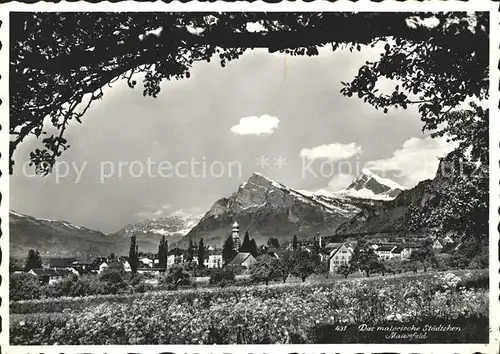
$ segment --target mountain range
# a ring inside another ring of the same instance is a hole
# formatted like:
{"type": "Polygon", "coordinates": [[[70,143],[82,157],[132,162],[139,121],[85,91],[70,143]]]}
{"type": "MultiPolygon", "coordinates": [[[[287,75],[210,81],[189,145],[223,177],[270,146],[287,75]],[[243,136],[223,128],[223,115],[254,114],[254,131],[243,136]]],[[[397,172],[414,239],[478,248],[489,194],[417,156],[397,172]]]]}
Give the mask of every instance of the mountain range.
{"type": "Polygon", "coordinates": [[[351,184],[342,190],[334,192],[322,190],[314,192],[294,189],[258,173],[254,173],[230,196],[218,199],[204,216],[172,216],[146,220],[128,225],[115,233],[105,234],[63,221],[42,219],[10,211],[10,233],[11,253],[12,257],[25,257],[29,249],[39,249],[43,256],[73,256],[85,258],[110,254],[127,254],[131,235],[135,234],[141,251],[146,252],[156,252],[160,238],[165,236],[171,246],[185,248],[191,238],[195,243],[202,237],[206,245],[222,247],[224,241],[231,231],[230,225],[235,221],[239,223],[242,236],[246,230],[258,244],[265,244],[270,236],[278,237],[281,244],[290,241],[295,234],[300,239],[309,239],[319,232],[323,235],[375,232],[377,228],[386,232],[396,228],[393,220],[404,223],[404,218],[398,218],[408,204],[400,201],[410,198],[421,185],[408,190],[393,181],[379,176],[365,168],[351,184]]]}
{"type": "Polygon", "coordinates": [[[142,222],[130,224],[115,233],[107,234],[70,223],[71,222],[38,218],[10,211],[9,219],[10,233],[10,255],[14,258],[24,258],[30,249],[38,249],[43,257],[60,257],[71,256],[86,259],[98,256],[104,256],[114,253],[118,255],[128,254],[131,236],[135,234],[141,251],[157,253],[159,241],[162,236],[166,236],[170,244],[175,243],[184,237],[190,229],[196,224],[200,217],[191,215],[162,217],[158,219],[149,219],[142,222]]]}
{"type": "Polygon", "coordinates": [[[258,243],[266,243],[269,237],[273,236],[284,242],[291,241],[296,234],[299,239],[309,239],[318,232],[324,235],[333,235],[336,228],[362,211],[366,205],[371,205],[380,201],[392,199],[402,192],[405,188],[390,180],[381,178],[365,168],[352,183],[344,190],[337,192],[330,192],[322,190],[314,192],[294,189],[266,177],[258,173],[254,173],[247,181],[240,185],[237,191],[229,197],[218,199],[201,220],[186,236],[180,245],[185,246],[191,238],[196,242],[199,238],[203,238],[205,243],[220,247],[231,230],[227,227],[236,220],[239,224],[242,232],[248,231],[252,238],[258,243]]]}

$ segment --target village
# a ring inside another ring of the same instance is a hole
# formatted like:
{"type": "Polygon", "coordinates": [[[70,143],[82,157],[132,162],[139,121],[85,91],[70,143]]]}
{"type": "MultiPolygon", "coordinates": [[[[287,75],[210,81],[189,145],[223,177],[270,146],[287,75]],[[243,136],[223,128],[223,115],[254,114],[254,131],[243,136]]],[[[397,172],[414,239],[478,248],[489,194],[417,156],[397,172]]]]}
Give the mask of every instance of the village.
{"type": "MultiPolygon", "coordinates": [[[[258,262],[259,256],[267,255],[279,260],[285,252],[297,250],[311,255],[315,253],[319,263],[324,265],[325,271],[331,275],[335,275],[343,268],[350,268],[354,250],[358,241],[353,237],[346,238],[345,242],[330,242],[338,236],[323,236],[318,233],[309,240],[299,242],[295,239],[291,242],[280,246],[277,238],[271,237],[266,245],[260,245],[256,251],[250,252],[242,248],[239,224],[235,221],[231,227],[231,238],[234,258],[224,260],[223,250],[209,246],[203,250],[203,266],[199,262],[199,257],[192,255],[198,250],[175,248],[169,250],[166,259],[166,267],[162,267],[157,254],[139,252],[136,273],[142,275],[146,284],[156,287],[160,282],[160,275],[175,265],[191,270],[204,269],[208,271],[203,275],[209,275],[211,269],[232,268],[238,275],[249,276],[251,266],[258,262]]],[[[96,274],[101,274],[112,266],[121,270],[126,273],[133,273],[128,256],[117,256],[112,254],[108,256],[97,257],[91,260],[80,260],[73,257],[57,258],[51,257],[41,268],[25,269],[25,272],[36,276],[41,284],[53,285],[59,283],[69,276],[77,276],[96,274]]],[[[381,262],[410,262],[414,253],[423,247],[424,239],[413,242],[406,243],[404,238],[390,239],[374,236],[369,239],[368,245],[381,262]]],[[[449,235],[431,240],[433,253],[445,255],[457,249],[460,244],[449,235]]],[[[202,280],[207,277],[195,277],[194,280],[202,280]]]]}

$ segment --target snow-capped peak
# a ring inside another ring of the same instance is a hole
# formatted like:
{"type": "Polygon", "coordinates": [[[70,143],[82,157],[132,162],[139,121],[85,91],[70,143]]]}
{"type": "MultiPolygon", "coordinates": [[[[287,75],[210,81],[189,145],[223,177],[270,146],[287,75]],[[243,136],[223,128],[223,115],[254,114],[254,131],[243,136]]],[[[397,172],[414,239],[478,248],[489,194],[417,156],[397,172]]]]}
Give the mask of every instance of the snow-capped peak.
{"type": "Polygon", "coordinates": [[[389,179],[381,177],[366,168],[365,167],[352,183],[345,189],[335,192],[336,195],[346,196],[350,197],[366,199],[373,199],[392,200],[404,190],[406,190],[406,188],[389,179]]]}
{"type": "Polygon", "coordinates": [[[390,179],[386,178],[384,178],[374,173],[370,170],[366,168],[363,168],[360,175],[356,178],[358,179],[362,177],[363,175],[367,176],[376,180],[380,183],[385,185],[393,189],[395,189],[406,190],[407,188],[390,179]]]}

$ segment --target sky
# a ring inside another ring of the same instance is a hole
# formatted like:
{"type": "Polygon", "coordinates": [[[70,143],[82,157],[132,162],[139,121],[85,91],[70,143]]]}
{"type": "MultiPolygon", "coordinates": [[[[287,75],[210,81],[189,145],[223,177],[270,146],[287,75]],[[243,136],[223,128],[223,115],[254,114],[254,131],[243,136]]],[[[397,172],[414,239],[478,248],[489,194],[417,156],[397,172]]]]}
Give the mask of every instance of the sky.
{"type": "MultiPolygon", "coordinates": [[[[341,81],[350,81],[366,60],[376,60],[380,48],[364,48],[362,52],[332,51],[325,48],[315,57],[270,54],[263,50],[247,51],[240,59],[230,62],[224,69],[215,61],[194,64],[189,79],[163,82],[158,98],[143,97],[141,83],[131,90],[123,81],[105,89],[103,99],[94,103],[82,119],[82,124],[74,123],[67,131],[67,138],[71,146],[62,156],[52,174],[46,177],[35,176],[27,164],[29,152],[41,143],[34,138],[27,140],[15,151],[16,166],[10,180],[10,209],[33,216],[67,221],[104,232],[114,232],[131,223],[154,217],[205,213],[217,199],[230,196],[254,171],[294,188],[314,191],[321,189],[333,191],[345,188],[364,167],[409,188],[435,175],[439,157],[443,157],[451,147],[443,141],[432,139],[422,132],[422,125],[415,107],[390,111],[386,115],[355,97],[347,98],[340,93],[341,81]]],[[[380,90],[388,90],[393,83],[385,81],[380,90]]]]}

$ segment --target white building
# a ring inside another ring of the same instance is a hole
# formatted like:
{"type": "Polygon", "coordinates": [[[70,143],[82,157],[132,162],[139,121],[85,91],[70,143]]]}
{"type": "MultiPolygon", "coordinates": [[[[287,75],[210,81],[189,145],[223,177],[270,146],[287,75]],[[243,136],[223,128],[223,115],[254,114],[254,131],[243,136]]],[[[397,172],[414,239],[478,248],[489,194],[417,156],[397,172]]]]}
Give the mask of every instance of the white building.
{"type": "Polygon", "coordinates": [[[332,273],[337,270],[340,266],[349,264],[352,257],[353,253],[352,249],[345,244],[341,244],[340,246],[330,252],[329,265],[329,272],[332,273]]]}
{"type": "Polygon", "coordinates": [[[151,259],[145,257],[138,260],[143,263],[145,265],[149,267],[153,267],[153,262],[155,262],[151,259]]]}
{"type": "Polygon", "coordinates": [[[222,268],[223,264],[223,261],[222,254],[210,254],[208,258],[208,268],[222,268]]]}
{"type": "Polygon", "coordinates": [[[391,259],[397,256],[395,254],[394,252],[398,246],[394,245],[389,245],[383,244],[376,249],[375,252],[379,258],[384,259],[391,259]]]}
{"type": "Polygon", "coordinates": [[[167,256],[167,267],[168,267],[175,264],[179,264],[184,262],[184,257],[181,253],[180,255],[171,254],[167,256]]]}
{"type": "Polygon", "coordinates": [[[123,269],[124,267],[125,272],[131,272],[132,270],[129,262],[127,261],[126,260],[123,264],[123,269]]]}
{"type": "Polygon", "coordinates": [[[109,267],[107,263],[105,262],[104,262],[100,264],[99,267],[98,273],[100,274],[106,269],[109,267]]]}

